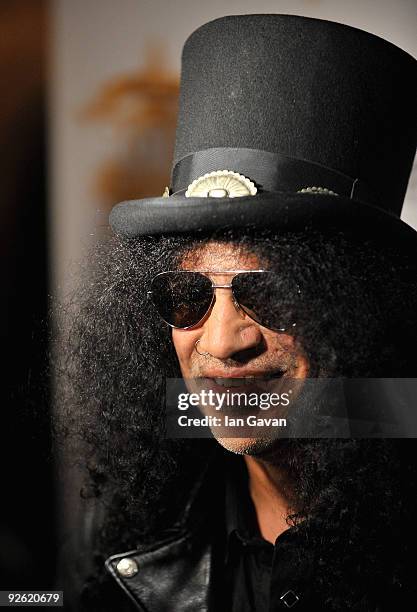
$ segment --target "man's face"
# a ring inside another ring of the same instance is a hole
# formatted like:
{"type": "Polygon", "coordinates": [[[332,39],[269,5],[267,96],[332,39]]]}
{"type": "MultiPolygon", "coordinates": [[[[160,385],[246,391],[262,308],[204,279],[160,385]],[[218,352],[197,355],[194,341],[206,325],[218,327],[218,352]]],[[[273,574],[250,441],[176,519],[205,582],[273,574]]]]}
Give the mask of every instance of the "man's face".
{"type": "MultiPolygon", "coordinates": [[[[208,379],[223,378],[265,377],[275,372],[284,373],[287,378],[306,378],[308,374],[308,361],[302,349],[291,335],[270,330],[253,320],[235,305],[230,289],[217,288],[215,292],[215,300],[210,310],[202,321],[193,328],[184,330],[172,329],[172,339],[178,358],[183,378],[190,379],[203,377],[208,379]],[[205,355],[196,352],[196,340],[200,353],[209,352],[205,355]]],[[[231,243],[210,242],[189,252],[183,259],[181,269],[195,271],[255,270],[268,268],[267,262],[261,261],[256,254],[243,249],[231,243]]],[[[227,449],[237,453],[254,454],[269,447],[274,441],[255,438],[221,438],[217,440],[227,449]]],[[[223,276],[216,275],[214,284],[230,284],[231,274],[223,276]]]]}

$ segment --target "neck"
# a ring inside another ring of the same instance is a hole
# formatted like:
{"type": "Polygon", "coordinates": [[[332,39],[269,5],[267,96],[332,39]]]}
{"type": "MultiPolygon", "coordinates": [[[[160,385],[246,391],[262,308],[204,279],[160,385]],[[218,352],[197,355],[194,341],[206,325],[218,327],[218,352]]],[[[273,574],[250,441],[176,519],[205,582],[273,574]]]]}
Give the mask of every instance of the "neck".
{"type": "Polygon", "coordinates": [[[283,469],[272,464],[250,456],[244,457],[247,466],[249,478],[249,489],[251,497],[255,507],[259,527],[262,537],[273,544],[278,536],[289,528],[285,518],[292,512],[290,501],[289,486],[288,479],[283,469]]]}

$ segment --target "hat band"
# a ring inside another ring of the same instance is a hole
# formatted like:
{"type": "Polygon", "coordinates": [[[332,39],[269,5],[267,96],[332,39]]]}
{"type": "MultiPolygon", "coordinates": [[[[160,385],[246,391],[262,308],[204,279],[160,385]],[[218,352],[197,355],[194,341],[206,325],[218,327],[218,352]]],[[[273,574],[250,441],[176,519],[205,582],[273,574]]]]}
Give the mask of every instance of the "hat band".
{"type": "Polygon", "coordinates": [[[331,191],[338,195],[369,203],[374,203],[375,199],[365,184],[357,178],[353,178],[335,170],[317,163],[291,157],[278,153],[261,150],[245,148],[211,148],[190,154],[179,160],[175,165],[172,174],[171,189],[173,195],[182,194],[193,181],[205,174],[219,170],[231,170],[248,177],[261,190],[267,192],[281,191],[298,192],[304,189],[321,188],[331,191]]]}

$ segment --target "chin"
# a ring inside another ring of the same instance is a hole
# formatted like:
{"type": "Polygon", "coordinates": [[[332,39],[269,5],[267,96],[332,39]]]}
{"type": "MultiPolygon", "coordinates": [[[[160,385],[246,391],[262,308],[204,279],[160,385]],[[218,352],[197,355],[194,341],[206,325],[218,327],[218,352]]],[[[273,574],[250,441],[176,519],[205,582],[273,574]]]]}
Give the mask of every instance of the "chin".
{"type": "Polygon", "coordinates": [[[238,438],[216,437],[217,442],[225,449],[233,453],[241,455],[254,455],[252,456],[262,455],[266,452],[270,451],[277,443],[277,439],[265,438],[238,438]]]}

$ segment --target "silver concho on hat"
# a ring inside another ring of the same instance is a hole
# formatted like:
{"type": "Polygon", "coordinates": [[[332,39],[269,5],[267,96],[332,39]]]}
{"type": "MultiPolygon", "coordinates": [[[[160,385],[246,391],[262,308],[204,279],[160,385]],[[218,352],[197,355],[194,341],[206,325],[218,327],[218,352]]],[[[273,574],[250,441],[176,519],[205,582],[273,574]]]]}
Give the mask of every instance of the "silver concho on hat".
{"type": "Polygon", "coordinates": [[[246,177],[236,172],[228,170],[219,170],[208,173],[194,180],[188,187],[185,193],[185,197],[205,197],[230,198],[254,195],[258,192],[254,183],[246,177]]]}
{"type": "Polygon", "coordinates": [[[306,187],[301,189],[296,192],[299,193],[320,194],[338,196],[339,194],[325,187],[320,187],[312,186],[310,187],[306,187]]]}

